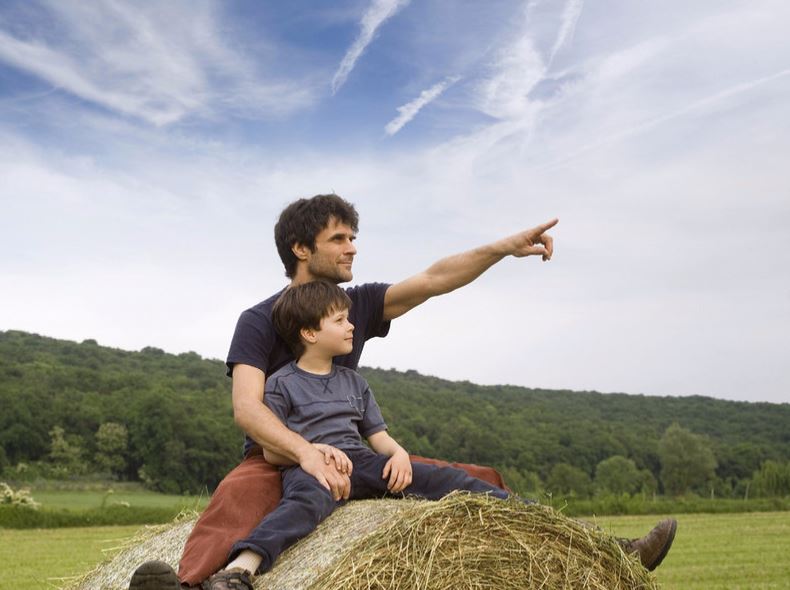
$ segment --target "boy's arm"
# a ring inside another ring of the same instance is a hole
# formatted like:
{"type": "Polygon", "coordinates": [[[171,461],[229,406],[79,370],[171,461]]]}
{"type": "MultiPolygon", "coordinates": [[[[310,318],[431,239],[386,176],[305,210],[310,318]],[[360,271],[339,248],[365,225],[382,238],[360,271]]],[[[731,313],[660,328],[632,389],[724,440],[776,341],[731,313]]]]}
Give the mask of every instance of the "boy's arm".
{"type": "Polygon", "coordinates": [[[387,488],[391,492],[396,493],[401,491],[410,485],[412,481],[412,468],[408,453],[384,430],[370,435],[367,439],[373,450],[377,453],[385,455],[390,457],[383,470],[382,475],[382,479],[389,479],[387,488]]]}
{"type": "Polygon", "coordinates": [[[553,253],[553,239],[545,232],[558,223],[558,218],[548,222],[484,246],[439,260],[424,271],[389,287],[385,293],[383,319],[390,320],[398,317],[432,297],[450,292],[473,281],[489,268],[507,256],[521,257],[540,255],[544,261],[549,260],[553,253]]]}

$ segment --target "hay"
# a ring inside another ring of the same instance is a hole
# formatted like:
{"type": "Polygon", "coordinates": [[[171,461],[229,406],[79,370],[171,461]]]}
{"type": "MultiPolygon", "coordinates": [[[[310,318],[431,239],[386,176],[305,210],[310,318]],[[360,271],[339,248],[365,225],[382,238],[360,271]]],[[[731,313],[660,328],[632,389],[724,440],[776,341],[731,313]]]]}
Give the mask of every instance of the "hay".
{"type": "Polygon", "coordinates": [[[613,538],[593,527],[567,518],[544,506],[524,504],[516,500],[501,501],[487,496],[455,493],[438,502],[419,502],[395,521],[349,548],[344,557],[309,586],[309,590],[347,590],[420,589],[429,590],[474,589],[616,590],[657,589],[656,583],[635,557],[626,556],[613,538]]]}
{"type": "MultiPolygon", "coordinates": [[[[457,492],[438,502],[414,500],[357,500],[334,512],[315,532],[283,554],[272,570],[256,579],[254,588],[272,590],[347,590],[412,589],[431,590],[460,589],[514,589],[651,590],[659,588],[649,573],[632,557],[626,556],[611,536],[563,516],[549,508],[457,492]]],[[[105,564],[69,586],[69,590],[126,590],[133,570],[147,559],[160,559],[176,566],[195,519],[191,518],[165,527],[150,528],[105,564]]]]}

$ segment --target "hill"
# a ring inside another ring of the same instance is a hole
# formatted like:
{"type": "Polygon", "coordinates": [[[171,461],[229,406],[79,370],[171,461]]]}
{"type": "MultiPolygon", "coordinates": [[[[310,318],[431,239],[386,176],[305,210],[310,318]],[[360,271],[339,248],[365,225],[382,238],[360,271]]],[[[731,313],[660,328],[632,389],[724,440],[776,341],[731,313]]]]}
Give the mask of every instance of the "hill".
{"type": "MultiPolygon", "coordinates": [[[[718,495],[741,495],[753,474],[769,460],[781,465],[790,459],[790,404],[732,402],[703,397],[659,397],[532,389],[512,386],[484,386],[429,377],[416,372],[362,368],[394,434],[410,452],[457,461],[489,464],[500,469],[515,488],[525,491],[548,485],[561,492],[591,493],[588,486],[601,462],[619,456],[632,463],[642,490],[669,486],[666,456],[668,431],[685,447],[697,445],[712,457],[711,472],[703,487],[715,487],[718,495]]],[[[76,343],[18,331],[0,331],[0,467],[19,480],[26,472],[73,477],[81,473],[103,471],[125,480],[141,479],[154,488],[171,492],[211,490],[239,460],[242,437],[232,419],[229,381],[222,361],[204,359],[194,352],[173,355],[151,347],[135,352],[104,347],[91,340],[76,343]]]]}

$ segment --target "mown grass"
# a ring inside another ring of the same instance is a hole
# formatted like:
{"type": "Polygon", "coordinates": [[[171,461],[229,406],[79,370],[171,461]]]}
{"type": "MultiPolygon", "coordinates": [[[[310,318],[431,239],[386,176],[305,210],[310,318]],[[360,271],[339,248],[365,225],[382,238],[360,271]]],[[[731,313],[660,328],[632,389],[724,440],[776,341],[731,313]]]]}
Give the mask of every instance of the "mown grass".
{"type": "MultiPolygon", "coordinates": [[[[790,587],[790,512],[681,515],[675,545],[663,564],[655,573],[663,590],[702,590],[777,589],[790,587]]],[[[0,530],[0,561],[3,565],[3,574],[0,578],[0,590],[36,590],[59,587],[56,578],[76,575],[90,568],[103,559],[102,550],[119,545],[122,540],[132,536],[139,527],[97,527],[42,530],[0,530]]],[[[631,537],[645,534],[658,520],[653,516],[619,516],[593,519],[598,525],[618,536],[631,537]]]]}
{"type": "MultiPolygon", "coordinates": [[[[709,590],[770,589],[790,588],[790,512],[773,512],[775,513],[708,514],[679,515],[676,539],[671,551],[655,574],[663,590],[709,590]]],[[[657,523],[656,516],[608,516],[596,519],[597,524],[619,536],[628,537],[641,536],[657,523]]]]}
{"type": "Polygon", "coordinates": [[[2,575],[0,575],[0,590],[38,590],[59,588],[63,583],[59,578],[79,575],[103,560],[105,556],[103,550],[111,549],[130,537],[138,530],[139,526],[18,530],[0,529],[0,563],[2,563],[2,575]]]}

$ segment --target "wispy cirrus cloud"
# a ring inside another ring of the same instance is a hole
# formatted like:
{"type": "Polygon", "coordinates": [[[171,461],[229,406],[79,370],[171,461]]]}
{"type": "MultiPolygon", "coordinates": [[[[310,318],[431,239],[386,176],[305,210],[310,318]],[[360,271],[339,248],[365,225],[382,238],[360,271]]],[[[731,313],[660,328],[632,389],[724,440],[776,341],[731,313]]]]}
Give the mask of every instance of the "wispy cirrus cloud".
{"type": "Polygon", "coordinates": [[[333,95],[343,86],[358,60],[372,40],[379,27],[388,19],[395,15],[399,10],[407,5],[410,0],[374,0],[360,21],[360,30],[357,37],[344,56],[333,78],[331,86],[333,95]]]}
{"type": "Polygon", "coordinates": [[[47,82],[58,89],[115,112],[134,117],[157,126],[170,124],[190,115],[208,115],[217,107],[277,116],[311,103],[311,92],[306,85],[284,80],[265,79],[247,59],[225,43],[220,32],[222,25],[213,5],[201,3],[131,4],[101,0],[90,4],[45,1],[31,5],[38,22],[57,22],[57,29],[48,30],[37,23],[28,23],[28,28],[17,26],[13,33],[0,29],[0,60],[47,82]]]}
{"type": "Polygon", "coordinates": [[[421,92],[417,98],[397,108],[399,115],[385,126],[385,133],[389,136],[396,134],[401,128],[412,120],[419,112],[423,108],[428,104],[437,98],[449,87],[459,80],[459,76],[449,77],[442,81],[421,92]]]}
{"type": "Polygon", "coordinates": [[[548,61],[549,65],[553,62],[554,58],[558,52],[564,45],[572,40],[575,29],[583,8],[584,0],[568,0],[563,11],[560,29],[553,45],[548,61]]]}

